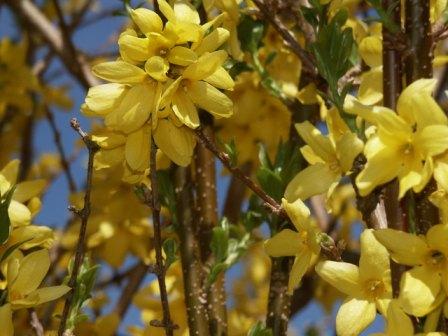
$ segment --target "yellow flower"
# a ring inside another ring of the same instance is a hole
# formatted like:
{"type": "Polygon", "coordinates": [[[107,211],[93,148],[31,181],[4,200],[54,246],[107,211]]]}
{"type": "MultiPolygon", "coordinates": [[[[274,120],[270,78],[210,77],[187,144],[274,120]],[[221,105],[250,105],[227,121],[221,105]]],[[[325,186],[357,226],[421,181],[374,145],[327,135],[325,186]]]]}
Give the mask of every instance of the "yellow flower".
{"type": "Polygon", "coordinates": [[[413,324],[409,316],[405,314],[400,305],[398,300],[394,299],[390,303],[387,311],[387,315],[385,316],[387,321],[385,333],[376,333],[370,336],[393,336],[397,335],[404,336],[414,336],[414,329],[413,324]]]}
{"type": "Polygon", "coordinates": [[[265,249],[267,253],[273,257],[296,256],[293,264],[288,284],[288,291],[291,295],[294,290],[298,286],[302,278],[311,265],[315,262],[320,253],[320,233],[314,221],[311,217],[310,211],[303,202],[299,199],[292,203],[288,203],[284,198],[281,205],[286,211],[288,215],[298,232],[288,229],[284,229],[265,242],[265,249]]]}
{"type": "Polygon", "coordinates": [[[5,336],[13,336],[14,334],[14,328],[13,324],[12,315],[11,304],[7,303],[2,306],[0,306],[0,324],[2,328],[2,335],[5,336]]]}
{"type": "Polygon", "coordinates": [[[401,280],[400,301],[403,308],[408,314],[419,316],[424,316],[437,306],[440,302],[441,292],[442,287],[448,294],[448,226],[441,224],[433,226],[427,233],[426,236],[418,236],[403,232],[390,229],[379,230],[375,232],[376,238],[390,251],[392,259],[397,262],[404,265],[413,266],[412,269],[404,273],[401,280]]]}
{"type": "Polygon", "coordinates": [[[12,310],[24,308],[34,307],[46,302],[54,300],[67,293],[71,289],[66,285],[38,288],[48,271],[50,264],[50,258],[47,250],[41,249],[27,255],[21,259],[12,257],[8,260],[7,269],[5,276],[7,280],[7,291],[8,293],[7,300],[10,304],[12,310]]]}
{"type": "Polygon", "coordinates": [[[307,121],[296,125],[296,129],[307,145],[301,148],[301,152],[310,165],[295,176],[288,185],[285,192],[285,197],[288,201],[292,202],[298,199],[305,200],[314,195],[321,194],[327,192],[329,196],[341,177],[348,173],[352,167],[353,161],[362,150],[364,144],[348,128],[335,109],[329,111],[327,119],[327,124],[331,135],[327,136],[322,135],[320,131],[307,121]]]}
{"type": "Polygon", "coordinates": [[[319,263],[316,267],[317,274],[340,291],[348,296],[340,308],[336,318],[336,326],[337,334],[341,336],[350,336],[357,335],[363,331],[375,318],[377,308],[383,315],[386,313],[388,305],[392,296],[391,291],[391,284],[388,252],[374,237],[372,230],[364,230],[360,237],[361,247],[361,254],[359,266],[343,262],[326,261],[319,263]]]}
{"type": "Polygon", "coordinates": [[[344,108],[348,113],[356,114],[377,127],[376,133],[369,138],[364,150],[368,162],[355,181],[362,196],[367,195],[376,187],[398,177],[400,184],[399,198],[403,196],[407,190],[413,188],[415,192],[421,191],[431,176],[433,169],[433,157],[444,152],[448,149],[448,122],[444,113],[431,96],[432,91],[436,83],[435,79],[423,79],[415,82],[405,89],[399,97],[397,107],[398,116],[394,111],[384,107],[362,105],[358,100],[351,96],[347,97],[344,108]]]}

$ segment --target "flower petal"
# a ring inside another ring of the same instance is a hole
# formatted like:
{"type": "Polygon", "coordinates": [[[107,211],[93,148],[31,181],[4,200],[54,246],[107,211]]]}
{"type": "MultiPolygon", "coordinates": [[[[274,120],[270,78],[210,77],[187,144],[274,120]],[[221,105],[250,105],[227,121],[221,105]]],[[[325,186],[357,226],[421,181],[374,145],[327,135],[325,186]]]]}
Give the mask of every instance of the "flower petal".
{"type": "Polygon", "coordinates": [[[195,51],[198,55],[202,55],[206,52],[212,52],[219,48],[221,45],[227,41],[230,35],[229,31],[226,29],[219,27],[218,27],[209,34],[203,39],[199,45],[195,50],[195,51]]]}
{"type": "Polygon", "coordinates": [[[312,196],[325,193],[329,190],[332,184],[339,181],[340,175],[332,171],[327,164],[317,163],[316,164],[308,167],[298,173],[289,183],[285,191],[284,197],[290,202],[293,202],[298,199],[305,200],[312,196]]]}
{"type": "Polygon", "coordinates": [[[435,308],[436,301],[441,289],[441,277],[430,270],[422,266],[417,266],[402,275],[400,286],[400,294],[399,299],[404,311],[409,314],[419,317],[426,315],[435,308]]]}
{"type": "Polygon", "coordinates": [[[2,306],[0,306],[0,324],[2,327],[2,334],[5,336],[13,336],[14,334],[14,330],[12,318],[12,313],[11,306],[8,302],[2,306]]]}
{"type": "Polygon", "coordinates": [[[27,295],[32,292],[36,290],[41,283],[48,271],[50,264],[50,259],[48,251],[44,249],[42,249],[31,253],[24,257],[20,262],[19,271],[17,277],[10,287],[12,291],[20,293],[22,295],[27,295]]]}
{"type": "Polygon", "coordinates": [[[167,75],[166,75],[169,69],[169,64],[167,60],[159,56],[153,56],[147,60],[145,64],[145,71],[153,78],[158,81],[165,81],[168,79],[167,75]]]}
{"type": "Polygon", "coordinates": [[[306,249],[301,249],[297,255],[294,261],[290,274],[288,284],[288,290],[289,294],[293,293],[294,289],[298,287],[303,277],[307,271],[311,264],[312,254],[310,250],[306,249]]]}
{"type": "Polygon", "coordinates": [[[355,265],[349,263],[341,262],[328,261],[324,261],[317,264],[316,271],[321,278],[327,282],[340,291],[350,296],[356,297],[360,297],[362,294],[361,289],[359,285],[359,268],[355,265]]]}
{"type": "Polygon", "coordinates": [[[114,61],[110,62],[106,62],[95,65],[92,69],[92,71],[96,76],[108,81],[118,83],[133,84],[142,82],[145,78],[147,76],[144,70],[136,66],[126,62],[122,61],[114,61]]]}
{"type": "Polygon", "coordinates": [[[306,230],[308,227],[303,224],[309,222],[311,214],[309,208],[299,199],[291,203],[284,198],[282,200],[282,206],[285,210],[294,225],[299,232],[302,230],[306,230]]]}
{"type": "Polygon", "coordinates": [[[231,99],[223,93],[211,85],[203,81],[196,81],[188,84],[187,90],[190,97],[195,104],[214,115],[216,117],[222,117],[226,118],[230,117],[233,113],[233,103],[231,99]]]}
{"type": "Polygon", "coordinates": [[[183,73],[183,77],[193,80],[201,80],[213,74],[224,62],[227,58],[227,53],[223,50],[219,50],[210,53],[206,53],[201,56],[196,62],[190,65],[185,69],[183,73]]]}
{"type": "Polygon", "coordinates": [[[195,137],[189,129],[185,127],[177,127],[170,121],[166,119],[161,119],[154,133],[154,140],[162,152],[166,155],[175,163],[180,166],[187,166],[191,161],[195,144],[195,137]]]}
{"type": "Polygon", "coordinates": [[[149,167],[149,161],[151,138],[150,126],[145,126],[134,132],[129,134],[126,140],[125,151],[125,157],[128,164],[131,169],[138,171],[143,171],[149,167]]]}
{"type": "Polygon", "coordinates": [[[373,105],[379,103],[383,98],[383,76],[382,67],[377,67],[365,72],[361,76],[361,81],[358,92],[358,98],[361,103],[367,105],[373,105]]]}
{"type": "Polygon", "coordinates": [[[352,169],[354,159],[362,152],[364,144],[357,136],[356,134],[350,132],[346,132],[338,141],[336,147],[336,154],[338,158],[343,173],[345,173],[352,169]]]}
{"type": "Polygon", "coordinates": [[[55,300],[69,292],[71,288],[65,285],[59,285],[61,286],[56,286],[46,287],[38,289],[34,292],[38,295],[39,299],[38,304],[40,304],[55,300]]]}
{"type": "Polygon", "coordinates": [[[42,193],[45,188],[47,184],[45,180],[41,179],[37,180],[29,181],[22,182],[16,185],[16,189],[14,190],[13,199],[18,202],[23,203],[38,195],[42,193]]]}
{"type": "Polygon", "coordinates": [[[89,88],[85,101],[86,104],[89,109],[98,114],[105,114],[109,112],[118,105],[119,101],[126,91],[126,85],[123,84],[113,83],[99,85],[89,88]]]}
{"type": "Polygon", "coordinates": [[[189,48],[184,47],[180,46],[176,46],[169,51],[168,60],[170,63],[182,66],[187,66],[195,62],[198,58],[196,53],[189,48]]]}
{"type": "Polygon", "coordinates": [[[264,245],[266,253],[273,257],[292,256],[297,255],[301,246],[300,236],[298,232],[293,231],[289,229],[284,229],[275,235],[271,238],[265,241],[264,245]]]}
{"type": "Polygon", "coordinates": [[[189,96],[182,90],[178,90],[173,97],[172,108],[175,114],[183,124],[193,129],[199,127],[200,123],[198,113],[196,108],[189,96]]]}
{"type": "Polygon", "coordinates": [[[386,248],[376,239],[372,230],[367,229],[362,232],[360,239],[361,249],[361,254],[359,264],[360,277],[362,281],[366,281],[370,279],[382,279],[385,283],[390,282],[390,263],[389,254],[386,248]]]}
{"type": "Polygon", "coordinates": [[[444,152],[448,149],[448,126],[444,125],[431,125],[425,127],[420,131],[416,133],[416,137],[414,141],[416,147],[417,145],[425,157],[428,156],[434,156],[440,154],[444,152]]]}
{"type": "Polygon", "coordinates": [[[361,300],[354,298],[349,298],[340,306],[336,319],[336,331],[338,336],[357,336],[373,322],[376,316],[376,308],[374,303],[366,300],[361,300]]]}
{"type": "Polygon", "coordinates": [[[124,60],[134,62],[142,62],[148,59],[150,55],[149,50],[149,40],[146,38],[141,38],[123,33],[118,40],[119,50],[120,50],[120,54],[124,60]]]}
{"type": "Polygon", "coordinates": [[[425,241],[422,237],[408,233],[392,229],[382,229],[374,231],[375,238],[390,252],[392,259],[398,263],[411,266],[423,264],[424,260],[423,259],[428,251],[428,247],[425,241]]]}
{"type": "Polygon", "coordinates": [[[229,90],[233,89],[233,88],[235,84],[232,78],[229,74],[223,67],[219,67],[214,73],[203,79],[207,82],[215,87],[220,89],[229,90]]]}
{"type": "Polygon", "coordinates": [[[387,335],[392,335],[413,336],[414,334],[414,327],[412,322],[408,315],[406,315],[399,305],[398,300],[392,300],[387,311],[387,325],[386,329],[387,331],[387,335]]]}
{"type": "Polygon", "coordinates": [[[145,35],[152,32],[161,33],[163,28],[163,24],[161,18],[155,12],[145,8],[141,7],[130,11],[131,17],[138,27],[145,35]]]}
{"type": "Polygon", "coordinates": [[[448,258],[448,225],[444,224],[439,224],[430,228],[426,236],[427,242],[430,248],[442,252],[448,258]]]}
{"type": "Polygon", "coordinates": [[[295,125],[297,131],[304,141],[310,146],[314,153],[323,159],[324,161],[329,162],[335,161],[336,157],[336,154],[334,149],[329,138],[322,135],[320,131],[309,122],[305,121],[306,122],[300,123],[295,125]]]}

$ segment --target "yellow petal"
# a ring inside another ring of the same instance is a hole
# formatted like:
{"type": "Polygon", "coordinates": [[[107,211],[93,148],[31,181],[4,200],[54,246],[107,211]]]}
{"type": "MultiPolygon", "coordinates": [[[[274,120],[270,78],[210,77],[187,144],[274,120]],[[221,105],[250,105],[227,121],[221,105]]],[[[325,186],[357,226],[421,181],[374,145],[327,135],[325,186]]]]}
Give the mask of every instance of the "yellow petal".
{"type": "Polygon", "coordinates": [[[54,286],[37,289],[34,293],[38,295],[39,299],[38,304],[40,304],[55,300],[64,295],[68,292],[70,291],[70,287],[63,285],[59,285],[61,286],[54,286]]]}
{"type": "Polygon", "coordinates": [[[125,158],[131,169],[139,171],[143,171],[149,167],[150,146],[151,142],[151,138],[150,127],[145,126],[134,132],[129,134],[126,140],[125,151],[125,158]]]}
{"type": "Polygon", "coordinates": [[[154,109],[155,99],[155,89],[154,85],[147,83],[133,86],[126,94],[120,103],[119,106],[106,116],[105,121],[106,125],[112,129],[129,133],[134,131],[141,127],[149,118],[151,113],[154,109]]]}
{"type": "Polygon", "coordinates": [[[362,295],[361,290],[359,284],[359,271],[358,267],[350,263],[329,261],[325,261],[317,264],[316,271],[321,278],[340,291],[350,296],[356,297],[360,297],[362,295]]]}
{"type": "Polygon", "coordinates": [[[443,253],[448,258],[448,225],[444,224],[440,224],[432,227],[428,231],[426,236],[428,245],[431,249],[439,251],[443,253]]]}
{"type": "Polygon", "coordinates": [[[160,99],[158,108],[156,110],[162,109],[169,105],[171,103],[173,95],[176,93],[183,79],[182,77],[178,77],[176,80],[172,81],[168,81],[166,84],[160,99]]]}
{"type": "Polygon", "coordinates": [[[403,91],[398,100],[397,105],[397,112],[410,123],[417,123],[417,129],[430,125],[447,125],[448,120],[444,112],[431,96],[432,93],[437,83],[437,79],[420,79],[411,84],[403,91]]]}
{"type": "Polygon", "coordinates": [[[114,61],[112,62],[106,62],[95,65],[92,69],[93,73],[98,77],[111,82],[133,84],[142,82],[145,78],[147,76],[144,70],[136,66],[126,62],[122,61],[114,61]]]}
{"type": "Polygon", "coordinates": [[[11,246],[18,243],[23,243],[19,248],[26,250],[38,246],[46,248],[50,248],[54,240],[54,234],[52,229],[45,226],[28,225],[16,228],[12,231],[8,244],[11,246]],[[24,243],[22,242],[27,241],[24,243]]]}
{"type": "Polygon", "coordinates": [[[188,92],[187,93],[196,105],[212,114],[216,117],[222,117],[226,118],[230,117],[233,113],[233,103],[231,99],[223,93],[211,85],[205,82],[201,81],[190,82],[187,88],[188,92]]]}
{"type": "Polygon", "coordinates": [[[298,173],[289,183],[285,191],[284,197],[290,202],[293,202],[298,199],[305,200],[312,196],[322,194],[327,192],[333,184],[339,181],[340,175],[331,171],[328,165],[319,163],[308,167],[298,173]]]}
{"type": "Polygon", "coordinates": [[[294,225],[298,231],[305,230],[309,227],[303,224],[310,220],[311,213],[307,206],[299,199],[291,203],[284,198],[282,200],[282,206],[285,210],[294,225]]]}
{"type": "Polygon", "coordinates": [[[173,4],[174,9],[174,13],[177,20],[196,24],[199,24],[200,22],[199,14],[198,13],[193,5],[187,1],[182,0],[178,0],[173,4]]]}
{"type": "Polygon", "coordinates": [[[382,65],[382,39],[378,36],[368,36],[361,41],[359,45],[359,54],[369,67],[374,68],[382,65]]]}
{"type": "Polygon", "coordinates": [[[387,326],[386,330],[388,335],[393,336],[393,335],[412,336],[414,335],[414,328],[411,320],[408,315],[406,315],[399,305],[398,300],[392,300],[387,311],[387,326]]]}
{"type": "Polygon", "coordinates": [[[121,146],[110,150],[100,150],[95,156],[94,166],[96,170],[104,169],[105,168],[109,168],[123,162],[123,161],[125,157],[125,147],[121,146]]]}
{"type": "Polygon", "coordinates": [[[374,189],[378,186],[390,181],[397,176],[401,168],[401,162],[399,161],[399,157],[395,151],[385,148],[369,158],[364,168],[356,178],[356,183],[361,195],[364,196],[368,195],[374,189]],[[384,164],[386,161],[388,164],[384,164]]]}
{"type": "Polygon", "coordinates": [[[320,163],[325,164],[325,161],[314,153],[314,152],[309,145],[306,145],[302,147],[301,146],[300,151],[307,162],[311,165],[315,165],[316,163],[320,163]]]}
{"type": "Polygon", "coordinates": [[[86,104],[89,109],[98,114],[105,114],[117,106],[120,100],[126,91],[126,85],[122,84],[114,83],[108,83],[91,87],[88,91],[85,101],[86,104]]]}
{"type": "Polygon", "coordinates": [[[161,81],[165,81],[168,79],[167,75],[166,75],[169,69],[169,64],[167,60],[159,56],[152,56],[145,64],[145,70],[150,76],[156,80],[161,81]]]}
{"type": "Polygon", "coordinates": [[[304,141],[310,146],[314,153],[320,157],[326,162],[331,162],[336,160],[336,154],[334,149],[329,138],[322,135],[320,131],[316,128],[310,123],[310,122],[306,121],[295,125],[297,131],[304,141]]]}
{"type": "Polygon", "coordinates": [[[187,126],[191,128],[197,128],[200,124],[198,113],[196,108],[189,96],[182,90],[178,90],[173,97],[172,108],[175,114],[179,119],[183,123],[187,126]]]}
{"type": "Polygon", "coordinates": [[[17,185],[13,195],[13,198],[15,201],[23,203],[34,197],[39,195],[43,191],[46,186],[46,181],[42,179],[39,180],[29,181],[22,182],[17,185]]]}
{"type": "Polygon", "coordinates": [[[215,87],[220,89],[229,90],[233,89],[233,88],[235,84],[232,78],[229,74],[223,67],[219,67],[214,73],[203,79],[207,82],[215,87]]]}
{"type": "Polygon", "coordinates": [[[381,67],[376,67],[369,71],[365,72],[361,75],[361,81],[358,92],[358,98],[361,103],[367,105],[373,105],[379,103],[383,98],[383,73],[381,67]]]}
{"type": "Polygon", "coordinates": [[[196,62],[190,65],[185,69],[183,73],[183,77],[193,80],[201,80],[213,74],[224,62],[227,58],[227,53],[223,50],[219,50],[210,53],[206,53],[201,56],[196,62]]]}
{"type": "Polygon", "coordinates": [[[336,148],[336,154],[338,158],[341,168],[344,173],[348,172],[352,167],[354,159],[362,152],[364,144],[357,136],[355,133],[347,132],[341,137],[337,143],[336,148]]]}
{"type": "Polygon", "coordinates": [[[147,34],[152,32],[161,33],[163,28],[163,24],[161,18],[154,12],[148,9],[141,7],[130,11],[132,19],[143,33],[147,34]]]}
{"type": "Polygon", "coordinates": [[[298,287],[303,277],[307,271],[310,266],[311,262],[312,254],[308,249],[301,249],[297,255],[294,261],[290,274],[288,284],[288,290],[289,294],[293,293],[294,289],[298,287]]]}
{"type": "Polygon", "coordinates": [[[16,159],[11,161],[4,167],[0,173],[0,184],[1,188],[0,190],[2,195],[3,195],[15,185],[17,181],[18,171],[19,171],[20,161],[16,159]]]}
{"type": "Polygon", "coordinates": [[[419,317],[427,314],[435,308],[435,304],[441,288],[441,278],[430,270],[422,266],[417,266],[402,275],[400,286],[400,294],[399,299],[404,311],[409,314],[419,317]]]}
{"type": "Polygon", "coordinates": [[[415,140],[414,140],[416,145],[423,153],[425,157],[428,156],[434,156],[440,154],[444,152],[448,149],[448,126],[444,125],[431,125],[423,128],[421,131],[417,132],[415,140]]]}
{"type": "Polygon", "coordinates": [[[364,281],[368,281],[370,279],[382,280],[386,282],[390,282],[390,265],[389,254],[384,246],[378,242],[373,233],[373,230],[367,229],[362,232],[360,239],[361,249],[361,255],[359,265],[360,278],[364,281]]]}
{"type": "Polygon", "coordinates": [[[273,257],[293,256],[298,254],[301,246],[300,241],[300,234],[289,229],[284,229],[275,235],[271,238],[265,241],[264,245],[266,253],[273,257]]]}
{"type": "Polygon", "coordinates": [[[219,27],[218,28],[214,30],[204,38],[200,44],[195,50],[195,51],[198,55],[202,55],[206,52],[212,52],[219,48],[221,45],[227,41],[230,35],[229,31],[226,29],[219,27]]]}
{"type": "Polygon", "coordinates": [[[391,254],[392,259],[398,263],[411,266],[423,263],[423,259],[428,251],[428,247],[425,241],[422,237],[396,230],[390,229],[381,229],[374,232],[375,237],[380,243],[386,247],[391,254]]]}
{"type": "Polygon", "coordinates": [[[366,300],[361,300],[354,298],[349,298],[340,306],[336,319],[336,331],[338,336],[357,336],[372,323],[376,316],[376,309],[375,304],[366,300]]]}
{"type": "Polygon", "coordinates": [[[21,260],[17,277],[14,282],[10,285],[11,290],[19,293],[23,295],[26,295],[36,290],[41,283],[48,271],[50,264],[50,259],[48,251],[44,249],[30,253],[21,260]]]}
{"type": "Polygon", "coordinates": [[[125,61],[129,60],[133,62],[142,62],[148,59],[150,55],[149,52],[149,40],[146,38],[141,38],[137,37],[127,34],[122,34],[118,40],[119,50],[120,50],[120,54],[125,61]]]}
{"type": "Polygon", "coordinates": [[[159,121],[157,128],[154,133],[154,139],[159,149],[175,163],[180,166],[187,166],[191,161],[195,144],[195,138],[191,131],[190,131],[185,127],[177,127],[170,121],[166,119],[163,119],[159,121]]]}
{"type": "Polygon", "coordinates": [[[164,0],[157,0],[159,7],[160,10],[167,20],[172,21],[176,21],[175,13],[174,12],[173,8],[164,0]]]}
{"type": "Polygon", "coordinates": [[[434,172],[434,177],[438,184],[446,191],[448,191],[448,162],[435,161],[434,172]]]}
{"type": "Polygon", "coordinates": [[[12,200],[9,206],[8,210],[8,214],[10,218],[11,223],[13,227],[27,225],[29,225],[31,221],[31,213],[29,209],[24,205],[14,200],[12,200]]]}
{"type": "Polygon", "coordinates": [[[14,334],[14,328],[12,318],[12,313],[11,306],[8,302],[2,306],[0,306],[0,324],[2,327],[2,335],[7,336],[13,336],[14,334]]]}
{"type": "Polygon", "coordinates": [[[195,62],[198,58],[196,53],[190,49],[185,47],[180,46],[176,46],[169,51],[168,60],[171,63],[182,66],[187,66],[195,62]]]}

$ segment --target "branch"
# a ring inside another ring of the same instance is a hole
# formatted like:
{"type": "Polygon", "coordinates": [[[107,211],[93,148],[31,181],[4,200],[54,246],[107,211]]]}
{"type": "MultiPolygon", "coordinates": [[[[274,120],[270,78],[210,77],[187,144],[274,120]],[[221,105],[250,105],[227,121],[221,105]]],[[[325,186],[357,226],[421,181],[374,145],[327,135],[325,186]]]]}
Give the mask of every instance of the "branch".
{"type": "Polygon", "coordinates": [[[90,67],[83,56],[78,52],[73,54],[67,46],[67,42],[64,38],[60,30],[57,29],[39,9],[34,3],[29,0],[5,0],[12,10],[20,16],[27,24],[38,32],[49,45],[52,50],[59,56],[69,72],[78,80],[85,89],[99,84],[99,82],[93,75],[90,70],[90,67]]]}
{"type": "Polygon", "coordinates": [[[71,167],[68,161],[67,156],[63,147],[61,140],[61,135],[58,129],[52,112],[47,105],[44,106],[45,114],[53,134],[54,142],[59,153],[60,158],[60,162],[67,180],[69,187],[70,192],[73,193],[77,191],[76,184],[71,171],[71,167]]]}
{"type": "Polygon", "coordinates": [[[261,0],[253,0],[253,1],[259,9],[263,15],[265,19],[269,21],[276,31],[281,35],[285,42],[289,47],[298,57],[302,61],[303,67],[303,71],[315,78],[318,77],[318,73],[316,71],[313,60],[308,52],[303,49],[300,45],[296,39],[294,35],[283,23],[278,17],[275,13],[272,8],[269,8],[265,1],[261,0]]]}
{"type": "Polygon", "coordinates": [[[29,308],[28,311],[29,311],[30,319],[30,324],[36,336],[44,336],[45,334],[44,329],[41,322],[38,317],[36,312],[34,308],[29,308]]]}
{"type": "Polygon", "coordinates": [[[169,308],[168,297],[165,280],[166,270],[164,263],[162,252],[162,240],[160,216],[160,209],[158,185],[156,166],[156,156],[157,150],[155,142],[151,140],[150,167],[150,174],[152,197],[152,212],[154,231],[154,246],[156,257],[156,273],[158,281],[160,293],[160,297],[163,311],[163,321],[152,320],[150,324],[157,327],[164,327],[166,336],[173,336],[173,330],[179,327],[172,322],[169,308]]]}
{"type": "Polygon", "coordinates": [[[99,148],[96,142],[92,141],[89,135],[83,131],[78,122],[74,117],[71,121],[71,127],[79,134],[88,150],[88,159],[87,176],[86,189],[84,199],[84,204],[82,209],[78,210],[73,207],[68,208],[81,218],[81,224],[78,242],[76,247],[75,258],[70,278],[67,285],[73,289],[67,296],[64,307],[58,332],[58,336],[62,336],[65,330],[66,324],[69,314],[74,294],[76,290],[77,282],[77,277],[84,258],[86,241],[87,226],[91,208],[91,196],[93,172],[93,167],[94,157],[99,148]]]}
{"type": "Polygon", "coordinates": [[[198,127],[195,131],[197,137],[201,143],[203,145],[216,156],[229,171],[240,180],[256,194],[265,202],[265,206],[273,213],[287,219],[288,217],[284,210],[279,203],[278,203],[264,191],[249,177],[239,168],[232,165],[231,161],[228,155],[218,149],[213,141],[208,137],[204,133],[202,129],[198,127]]]}

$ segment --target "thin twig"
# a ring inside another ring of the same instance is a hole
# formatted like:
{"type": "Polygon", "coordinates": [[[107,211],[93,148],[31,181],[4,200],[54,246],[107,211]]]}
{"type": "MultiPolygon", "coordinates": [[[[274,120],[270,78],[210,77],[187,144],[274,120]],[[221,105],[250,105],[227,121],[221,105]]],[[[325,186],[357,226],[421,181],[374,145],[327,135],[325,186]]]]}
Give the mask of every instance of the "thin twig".
{"type": "Polygon", "coordinates": [[[253,1],[259,9],[263,15],[265,19],[269,21],[277,32],[280,34],[286,43],[290,48],[299,58],[302,62],[303,66],[303,71],[314,77],[318,75],[312,59],[310,54],[302,48],[297,40],[293,34],[283,23],[278,17],[268,6],[265,1],[261,0],[253,0],[253,1]]]}
{"type": "Polygon", "coordinates": [[[127,278],[131,275],[140,267],[141,263],[142,262],[137,262],[136,264],[122,271],[118,271],[109,278],[98,282],[95,287],[95,289],[100,290],[101,290],[111,285],[119,285],[127,278]]]}
{"type": "Polygon", "coordinates": [[[72,271],[67,285],[73,289],[71,291],[67,296],[64,307],[58,332],[58,336],[62,336],[65,330],[74,294],[76,291],[77,281],[77,277],[84,258],[86,243],[87,225],[91,210],[91,196],[93,173],[93,169],[94,155],[98,152],[99,148],[96,142],[93,141],[87,133],[82,130],[78,121],[74,117],[71,121],[71,126],[81,137],[88,151],[88,158],[87,177],[83,208],[79,210],[72,207],[68,208],[81,218],[81,224],[77,246],[76,247],[75,258],[72,271]]]}
{"type": "Polygon", "coordinates": [[[164,327],[166,336],[173,336],[173,330],[179,327],[172,322],[170,313],[167,290],[165,280],[166,270],[162,253],[162,239],[160,215],[160,209],[158,185],[156,166],[156,158],[157,148],[155,142],[151,141],[150,166],[150,174],[152,197],[152,213],[154,232],[154,246],[156,257],[156,266],[155,268],[159,286],[160,296],[163,312],[163,321],[159,321],[155,320],[151,321],[151,326],[164,327]]]}
{"type": "Polygon", "coordinates": [[[36,336],[44,336],[45,334],[44,329],[41,322],[38,317],[36,312],[34,308],[29,308],[28,311],[29,311],[30,319],[30,324],[36,336]]]}
{"type": "Polygon", "coordinates": [[[76,78],[85,89],[100,83],[93,75],[90,70],[90,67],[81,53],[79,51],[74,55],[66,48],[67,44],[60,30],[55,27],[31,0],[5,0],[6,4],[26,22],[27,24],[38,32],[48,44],[53,51],[59,56],[69,72],[76,78]]]}
{"type": "Polygon", "coordinates": [[[60,132],[55,122],[54,115],[47,105],[45,105],[45,114],[53,134],[54,142],[59,153],[60,158],[60,162],[65,174],[69,187],[70,192],[73,193],[77,191],[77,187],[72,173],[71,171],[71,167],[69,163],[64,149],[62,144],[60,132]]]}
{"type": "Polygon", "coordinates": [[[270,196],[259,186],[239,168],[232,165],[230,158],[227,154],[219,150],[211,139],[204,134],[201,128],[195,129],[195,132],[197,137],[202,144],[217,157],[228,170],[245,184],[256,194],[264,201],[266,206],[271,212],[280,216],[284,218],[288,218],[285,212],[282,208],[281,205],[270,196]]]}

